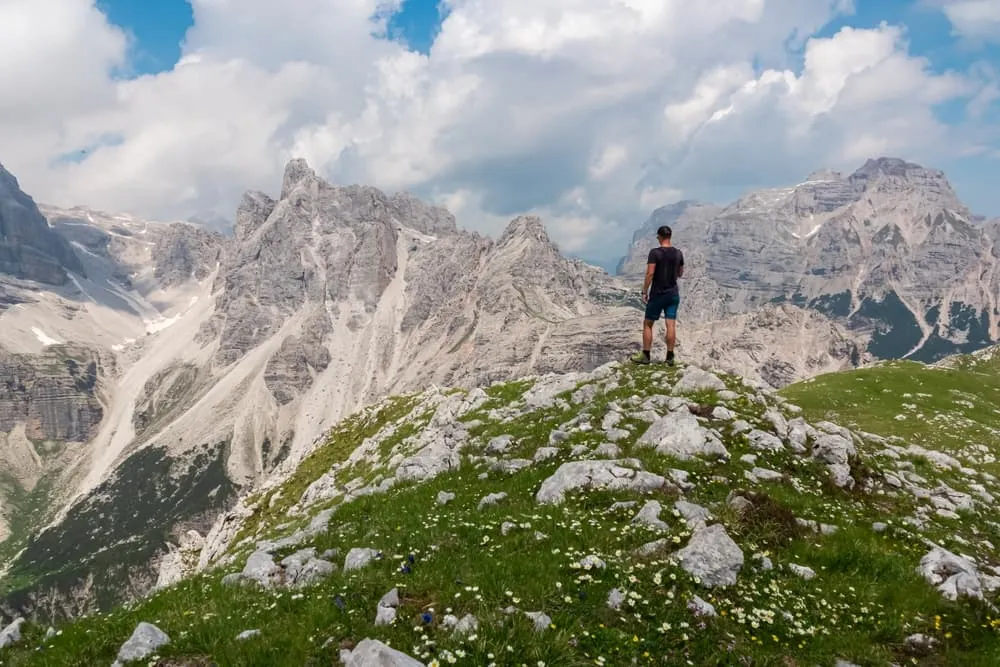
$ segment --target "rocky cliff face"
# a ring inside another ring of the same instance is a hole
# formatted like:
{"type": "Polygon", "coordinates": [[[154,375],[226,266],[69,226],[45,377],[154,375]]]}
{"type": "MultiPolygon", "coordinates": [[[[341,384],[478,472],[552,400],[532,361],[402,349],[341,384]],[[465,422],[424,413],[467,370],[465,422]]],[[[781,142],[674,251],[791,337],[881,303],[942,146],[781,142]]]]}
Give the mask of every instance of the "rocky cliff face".
{"type": "Polygon", "coordinates": [[[0,164],[0,273],[10,277],[54,285],[62,285],[68,281],[67,270],[79,274],[83,272],[81,264],[66,241],[53,232],[31,198],[21,191],[17,179],[0,164]]]}
{"type": "Polygon", "coordinates": [[[768,303],[791,303],[824,313],[869,340],[869,352],[883,358],[935,359],[946,354],[973,350],[1000,338],[1000,273],[996,265],[997,239],[990,225],[973,225],[971,212],[961,203],[942,172],[893,158],[871,159],[851,175],[820,171],[792,187],[753,192],[721,210],[685,204],[659,210],[638,234],[620,272],[633,278],[641,273],[656,221],[676,215],[678,231],[674,242],[687,253],[686,301],[696,305],[694,318],[716,317],[753,311],[768,303]]]}

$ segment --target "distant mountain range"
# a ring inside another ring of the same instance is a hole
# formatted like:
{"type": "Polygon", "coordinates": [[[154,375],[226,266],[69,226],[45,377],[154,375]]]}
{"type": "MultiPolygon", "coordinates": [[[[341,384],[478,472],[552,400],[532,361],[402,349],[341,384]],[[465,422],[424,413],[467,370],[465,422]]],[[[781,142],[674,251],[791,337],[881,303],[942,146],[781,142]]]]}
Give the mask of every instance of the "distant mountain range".
{"type": "Polygon", "coordinates": [[[866,341],[867,348],[874,356],[932,361],[949,354],[973,351],[1000,340],[1000,221],[974,216],[958,198],[942,172],[895,158],[871,159],[850,175],[829,171],[818,171],[794,186],[752,192],[726,207],[685,200],[656,210],[634,237],[631,248],[618,265],[618,274],[635,278],[642,272],[647,250],[655,241],[655,228],[664,223],[676,229],[674,242],[686,252],[687,268],[682,312],[693,319],[712,319],[755,310],[767,304],[790,303],[825,314],[866,341]]]}

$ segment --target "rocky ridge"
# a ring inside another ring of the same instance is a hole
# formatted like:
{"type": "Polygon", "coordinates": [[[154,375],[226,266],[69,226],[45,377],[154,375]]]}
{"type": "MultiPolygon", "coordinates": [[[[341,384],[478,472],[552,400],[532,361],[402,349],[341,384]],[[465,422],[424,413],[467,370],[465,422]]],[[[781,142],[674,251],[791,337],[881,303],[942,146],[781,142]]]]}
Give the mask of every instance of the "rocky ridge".
{"type": "Polygon", "coordinates": [[[817,172],[795,186],[752,192],[724,208],[689,201],[658,209],[638,232],[618,271],[626,276],[640,274],[657,225],[670,223],[676,230],[675,241],[686,253],[685,303],[693,304],[690,317],[717,319],[734,313],[751,312],[768,303],[789,302],[823,313],[851,330],[876,357],[932,360],[958,352],[970,352],[1000,339],[1000,277],[995,223],[974,224],[974,217],[958,198],[943,172],[894,158],[870,159],[853,173],[817,172]]]}
{"type": "Polygon", "coordinates": [[[993,541],[1000,528],[989,512],[1000,486],[987,458],[922,447],[903,438],[850,429],[811,415],[775,392],[697,367],[646,369],[610,363],[589,372],[536,376],[471,390],[434,389],[387,400],[345,420],[309,458],[220,517],[204,544],[197,567],[181,570],[148,603],[161,611],[153,627],[142,602],[111,623],[99,616],[66,626],[63,636],[41,637],[41,628],[20,624],[23,664],[30,664],[34,645],[43,645],[50,665],[79,659],[104,660],[153,638],[153,648],[129,656],[213,657],[223,649],[233,659],[289,664],[318,659],[365,665],[380,655],[387,665],[492,664],[508,648],[519,659],[548,662],[584,660],[613,664],[647,655],[698,662],[791,660],[820,664],[896,664],[913,658],[974,665],[995,657],[1000,572],[993,541]]]}

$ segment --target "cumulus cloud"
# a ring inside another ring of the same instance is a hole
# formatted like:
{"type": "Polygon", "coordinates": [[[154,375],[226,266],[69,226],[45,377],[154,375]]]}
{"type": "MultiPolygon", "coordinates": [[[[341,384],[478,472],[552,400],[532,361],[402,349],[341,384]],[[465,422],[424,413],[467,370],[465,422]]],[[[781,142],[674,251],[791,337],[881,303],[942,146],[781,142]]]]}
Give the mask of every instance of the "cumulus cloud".
{"type": "Polygon", "coordinates": [[[1000,43],[1000,0],[939,0],[945,14],[951,23],[955,33],[974,42],[991,42],[1000,43]]]}
{"type": "Polygon", "coordinates": [[[721,0],[712,3],[660,0],[444,0],[448,12],[429,54],[415,53],[384,37],[387,18],[402,5],[400,0],[285,0],[191,0],[195,21],[184,42],[182,61],[170,71],[127,80],[114,75],[126,63],[127,39],[88,0],[7,0],[0,9],[0,156],[39,200],[65,205],[84,204],[163,219],[212,214],[232,216],[239,197],[247,188],[276,192],[285,161],[299,155],[335,183],[364,182],[392,192],[405,188],[450,207],[462,225],[494,234],[516,213],[539,213],[564,251],[597,257],[614,253],[652,208],[683,197],[716,197],[720,191],[796,179],[823,165],[849,169],[872,155],[890,153],[934,162],[994,141],[983,129],[997,100],[995,79],[981,71],[936,73],[930,62],[909,53],[905,32],[900,26],[842,30],[826,38],[813,36],[835,16],[853,10],[846,0],[721,0]],[[935,106],[959,100],[969,103],[969,120],[965,126],[948,126],[935,117],[935,106]],[[84,161],[53,161],[55,156],[90,147],[84,161]]]}

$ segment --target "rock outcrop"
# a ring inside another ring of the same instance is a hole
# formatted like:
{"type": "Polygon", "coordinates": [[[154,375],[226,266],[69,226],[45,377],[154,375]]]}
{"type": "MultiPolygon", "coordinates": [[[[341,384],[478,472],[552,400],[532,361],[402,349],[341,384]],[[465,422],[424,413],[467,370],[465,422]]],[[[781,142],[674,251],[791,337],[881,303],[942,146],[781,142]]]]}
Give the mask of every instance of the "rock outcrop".
{"type": "Polygon", "coordinates": [[[32,198],[20,190],[17,179],[0,164],[0,277],[4,274],[16,278],[54,285],[63,285],[69,280],[67,272],[83,273],[82,265],[69,244],[49,227],[32,198]]]}

